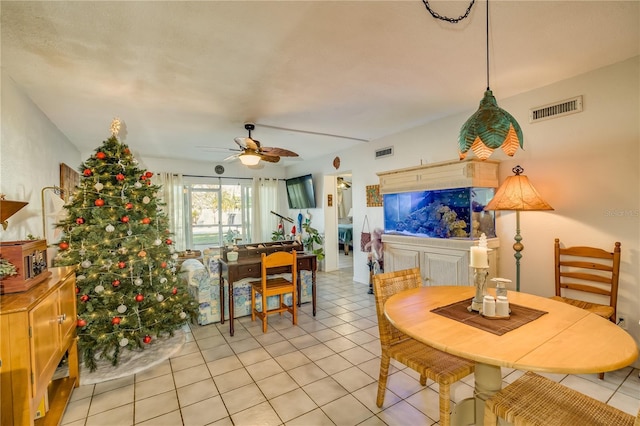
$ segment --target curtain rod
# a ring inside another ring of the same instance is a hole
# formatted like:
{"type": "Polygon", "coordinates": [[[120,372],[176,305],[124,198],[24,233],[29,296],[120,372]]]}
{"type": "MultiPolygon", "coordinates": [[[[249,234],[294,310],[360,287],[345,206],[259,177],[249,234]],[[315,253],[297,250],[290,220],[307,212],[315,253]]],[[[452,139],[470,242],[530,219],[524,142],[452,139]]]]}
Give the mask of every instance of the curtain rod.
{"type": "MultiPolygon", "coordinates": [[[[209,178],[230,179],[250,180],[254,179],[250,177],[232,177],[224,176],[226,177],[220,176],[215,176],[199,175],[195,175],[183,174],[183,177],[188,177],[205,178],[209,178]]],[[[274,178],[279,181],[281,180],[284,181],[285,179],[278,178],[274,178]]]]}

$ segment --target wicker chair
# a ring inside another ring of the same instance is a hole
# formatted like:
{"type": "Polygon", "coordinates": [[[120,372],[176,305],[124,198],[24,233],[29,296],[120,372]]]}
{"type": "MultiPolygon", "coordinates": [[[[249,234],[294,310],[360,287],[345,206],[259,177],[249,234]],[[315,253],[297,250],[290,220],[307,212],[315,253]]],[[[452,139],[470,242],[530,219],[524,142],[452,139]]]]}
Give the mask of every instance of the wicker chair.
{"type": "Polygon", "coordinates": [[[261,253],[261,280],[252,282],[251,299],[252,313],[252,322],[256,317],[261,318],[263,333],[267,333],[267,318],[269,314],[287,312],[291,313],[293,326],[297,324],[297,255],[295,249],[291,253],[283,251],[275,252],[268,255],[261,253]],[[291,271],[291,280],[284,277],[268,277],[268,273],[274,273],[269,269],[278,268],[277,272],[284,267],[291,271]],[[274,295],[279,295],[279,303],[277,308],[268,309],[267,298],[274,295]],[[261,310],[257,309],[256,298],[259,293],[261,297],[261,310]],[[286,305],[284,296],[291,293],[291,303],[286,305]]]}
{"type": "Polygon", "coordinates": [[[497,425],[497,416],[517,426],[557,426],[578,425],[601,426],[640,426],[640,411],[636,417],[546,378],[531,372],[527,372],[521,377],[488,399],[485,404],[484,425],[493,426],[497,425]]]}
{"type": "Polygon", "coordinates": [[[450,385],[474,372],[474,363],[470,361],[442,352],[409,337],[397,330],[389,321],[384,314],[384,303],[393,295],[401,291],[419,287],[422,285],[419,268],[405,270],[379,274],[373,276],[373,282],[380,339],[382,351],[376,405],[382,407],[384,400],[390,360],[394,359],[420,373],[420,384],[425,387],[427,378],[439,383],[439,395],[440,425],[450,425],[450,385]]]}

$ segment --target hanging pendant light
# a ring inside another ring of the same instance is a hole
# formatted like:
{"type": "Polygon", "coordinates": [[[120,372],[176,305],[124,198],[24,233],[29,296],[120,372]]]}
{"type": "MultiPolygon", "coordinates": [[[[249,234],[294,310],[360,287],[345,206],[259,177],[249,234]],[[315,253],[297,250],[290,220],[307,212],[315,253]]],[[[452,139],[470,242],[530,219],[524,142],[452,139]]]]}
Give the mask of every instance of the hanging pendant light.
{"type": "Polygon", "coordinates": [[[460,160],[464,160],[470,148],[478,158],[482,160],[488,159],[495,149],[500,147],[509,156],[513,156],[518,149],[523,147],[523,135],[520,126],[512,115],[499,107],[489,85],[489,5],[487,0],[486,5],[486,53],[487,75],[487,87],[478,109],[462,126],[458,140],[460,160]]]}

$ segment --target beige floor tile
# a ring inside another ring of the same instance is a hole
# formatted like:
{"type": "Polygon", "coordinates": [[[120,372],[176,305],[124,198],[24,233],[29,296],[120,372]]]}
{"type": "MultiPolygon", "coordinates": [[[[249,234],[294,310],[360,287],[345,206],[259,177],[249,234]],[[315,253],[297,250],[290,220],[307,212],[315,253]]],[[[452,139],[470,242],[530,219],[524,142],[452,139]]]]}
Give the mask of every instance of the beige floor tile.
{"type": "Polygon", "coordinates": [[[167,360],[153,367],[147,369],[135,375],[135,382],[137,383],[154,378],[172,373],[170,360],[167,360]]]}
{"type": "Polygon", "coordinates": [[[288,426],[307,426],[311,425],[316,426],[334,426],[335,424],[326,416],[322,410],[318,408],[293,419],[285,423],[288,426]]]}
{"type": "Polygon", "coordinates": [[[89,384],[91,385],[82,385],[77,388],[75,388],[71,396],[70,401],[71,402],[86,398],[90,398],[93,394],[95,386],[94,384],[89,384]]]}
{"type": "Polygon", "coordinates": [[[330,340],[324,342],[327,346],[333,350],[338,353],[358,346],[353,342],[343,336],[330,340]]]}
{"type": "Polygon", "coordinates": [[[278,374],[284,371],[280,365],[274,360],[274,359],[270,358],[263,361],[255,363],[246,367],[247,370],[252,377],[254,381],[258,381],[265,378],[278,374]]]}
{"type": "Polygon", "coordinates": [[[108,392],[112,390],[125,387],[134,384],[135,378],[134,374],[129,376],[123,377],[118,379],[112,380],[107,381],[96,384],[94,390],[93,395],[95,396],[102,393],[108,392]]]}
{"type": "Polygon", "coordinates": [[[285,372],[284,372],[259,381],[257,383],[264,395],[269,399],[270,399],[295,389],[299,387],[297,383],[285,372]]]}
{"type": "Polygon", "coordinates": [[[174,372],[178,371],[195,366],[196,365],[204,364],[203,355],[199,352],[193,353],[174,358],[170,358],[172,369],[174,372]]]}
{"type": "Polygon", "coordinates": [[[358,365],[374,358],[376,358],[376,356],[362,348],[358,346],[344,351],[340,352],[340,356],[341,356],[353,364],[358,365]]]}
{"type": "Polygon", "coordinates": [[[220,396],[217,396],[210,398],[188,406],[181,410],[185,426],[195,426],[208,425],[226,418],[229,415],[220,396]]]}
{"type": "Polygon", "coordinates": [[[234,389],[241,387],[253,382],[252,378],[246,370],[243,367],[242,369],[234,370],[230,372],[219,375],[214,377],[214,381],[220,393],[222,394],[234,389]]]}
{"type": "Polygon", "coordinates": [[[136,383],[135,390],[136,400],[139,400],[153,396],[175,389],[174,378],[170,373],[162,376],[136,383]]]}
{"type": "Polygon", "coordinates": [[[91,398],[84,398],[69,402],[68,404],[61,423],[65,424],[69,423],[86,418],[88,414],[91,402],[91,398]]]}
{"type": "Polygon", "coordinates": [[[264,402],[245,410],[234,414],[231,417],[234,426],[253,426],[257,425],[266,426],[277,426],[282,424],[281,420],[268,402],[264,402]]]}
{"type": "Polygon", "coordinates": [[[328,374],[333,374],[347,369],[353,367],[353,364],[348,361],[339,354],[335,354],[328,357],[316,361],[316,364],[321,368],[328,374]]]}
{"type": "MultiPolygon", "coordinates": [[[[94,396],[91,401],[91,405],[89,411],[90,416],[109,410],[113,408],[125,405],[134,400],[134,385],[130,383],[130,385],[105,392],[94,396]]],[[[133,381],[133,376],[130,377],[133,381]]]]}
{"type": "Polygon", "coordinates": [[[201,351],[202,356],[205,361],[209,362],[230,356],[235,354],[231,347],[227,344],[212,348],[201,351]]]}
{"type": "Polygon", "coordinates": [[[335,373],[332,377],[342,385],[346,389],[350,392],[352,392],[374,382],[372,378],[361,370],[356,367],[351,367],[351,368],[335,373]]]}
{"type": "Polygon", "coordinates": [[[135,422],[137,423],[145,421],[173,411],[178,410],[179,407],[176,392],[174,391],[171,391],[141,400],[137,400],[135,403],[135,422]]]}
{"type": "Polygon", "coordinates": [[[116,425],[121,426],[128,426],[134,424],[134,404],[131,403],[88,417],[86,422],[86,426],[112,426],[116,425]]]}
{"type": "Polygon", "coordinates": [[[326,377],[306,385],[302,388],[319,407],[337,399],[349,393],[340,384],[330,377],[326,377]]]}
{"type": "Polygon", "coordinates": [[[206,364],[210,372],[211,376],[215,377],[229,372],[238,369],[243,368],[243,365],[236,355],[232,355],[227,357],[222,358],[209,362],[206,364]]]}
{"type": "Polygon", "coordinates": [[[296,352],[291,352],[284,355],[278,356],[274,359],[281,365],[283,369],[288,370],[307,364],[311,363],[311,360],[307,357],[300,351],[294,351],[296,352]]]}
{"type": "Polygon", "coordinates": [[[136,426],[140,425],[141,426],[183,426],[182,416],[180,411],[177,410],[148,420],[140,423],[136,423],[136,426]]]}
{"type": "MultiPolygon", "coordinates": [[[[329,403],[321,407],[325,413],[336,425],[347,426],[358,424],[375,415],[369,410],[354,397],[351,395],[345,395],[345,396],[329,403]]],[[[425,424],[423,423],[405,423],[406,425],[415,424],[425,424]]]]}
{"type": "Polygon", "coordinates": [[[178,398],[180,407],[185,407],[187,406],[215,396],[219,394],[216,386],[211,378],[193,383],[177,389],[178,398]]]}
{"type": "Polygon", "coordinates": [[[247,366],[266,360],[271,359],[271,355],[261,346],[256,348],[246,351],[237,354],[238,358],[242,363],[243,365],[247,366]]]}
{"type": "Polygon", "coordinates": [[[299,350],[312,361],[316,361],[327,357],[336,353],[327,346],[322,343],[321,343],[299,350]]]}
{"type": "Polygon", "coordinates": [[[285,339],[284,341],[282,341],[267,345],[264,349],[273,357],[277,357],[289,353],[293,352],[298,349],[285,339]]]}
{"type": "Polygon", "coordinates": [[[321,368],[314,364],[307,365],[303,365],[290,370],[288,370],[288,374],[297,382],[299,386],[303,386],[310,383],[321,379],[327,376],[327,374],[321,368]]]}
{"type": "Polygon", "coordinates": [[[173,376],[176,388],[179,388],[193,383],[198,382],[211,377],[211,375],[207,365],[203,364],[192,367],[175,372],[173,376]]]}
{"type": "Polygon", "coordinates": [[[272,399],[269,401],[280,418],[285,422],[318,408],[315,402],[301,389],[297,389],[272,399]]]}
{"type": "Polygon", "coordinates": [[[221,396],[229,414],[233,415],[234,414],[266,401],[265,397],[258,386],[254,383],[252,383],[247,385],[222,394],[221,396]]]}

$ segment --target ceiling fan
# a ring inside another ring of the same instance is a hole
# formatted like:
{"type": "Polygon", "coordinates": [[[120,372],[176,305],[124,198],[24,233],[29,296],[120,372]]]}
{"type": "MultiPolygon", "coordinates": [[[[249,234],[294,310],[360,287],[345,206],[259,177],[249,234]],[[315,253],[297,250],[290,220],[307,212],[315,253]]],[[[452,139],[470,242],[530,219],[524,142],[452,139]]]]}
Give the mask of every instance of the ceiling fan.
{"type": "Polygon", "coordinates": [[[244,165],[251,166],[255,166],[262,160],[267,162],[276,163],[280,161],[280,157],[298,157],[297,153],[282,148],[272,147],[265,147],[257,140],[251,138],[251,132],[255,129],[255,125],[252,123],[245,123],[244,127],[248,132],[248,137],[237,137],[233,139],[240,148],[240,152],[231,156],[226,158],[224,161],[230,161],[238,158],[244,165]]]}
{"type": "Polygon", "coordinates": [[[346,181],[343,177],[339,176],[337,178],[337,184],[338,188],[345,189],[349,189],[351,186],[351,182],[347,181],[346,181]]]}

